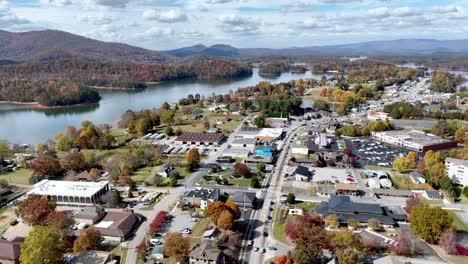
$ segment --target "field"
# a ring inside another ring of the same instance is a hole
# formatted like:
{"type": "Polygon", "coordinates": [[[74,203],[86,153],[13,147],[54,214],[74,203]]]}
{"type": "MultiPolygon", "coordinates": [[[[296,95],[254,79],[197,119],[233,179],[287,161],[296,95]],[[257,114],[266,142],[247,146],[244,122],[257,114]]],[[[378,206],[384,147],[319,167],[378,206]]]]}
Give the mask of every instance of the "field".
{"type": "Polygon", "coordinates": [[[427,183],[425,184],[416,184],[411,181],[409,174],[403,174],[396,172],[394,173],[389,173],[393,186],[396,189],[409,190],[416,190],[414,189],[421,190],[432,190],[432,189],[427,183]]]}
{"type": "MultiPolygon", "coordinates": [[[[137,184],[141,184],[145,183],[147,185],[152,185],[153,178],[154,174],[160,167],[161,166],[157,166],[155,167],[145,167],[138,170],[134,172],[134,173],[131,177],[137,184]]],[[[182,166],[178,166],[180,167],[175,167],[175,170],[179,172],[180,177],[178,180],[178,184],[182,184],[185,180],[185,178],[189,175],[185,168],[182,166]]],[[[163,181],[162,187],[167,186],[169,182],[169,178],[164,178],[163,181]]]]}
{"type": "Polygon", "coordinates": [[[0,179],[4,179],[8,181],[11,184],[16,185],[14,184],[21,185],[31,185],[29,182],[29,178],[31,177],[32,173],[32,171],[27,169],[20,169],[12,172],[2,173],[0,175],[0,179]]]}
{"type": "Polygon", "coordinates": [[[455,212],[448,210],[446,210],[449,214],[450,215],[452,216],[454,220],[453,221],[452,226],[458,231],[468,232],[468,226],[464,224],[464,223],[455,213],[455,212]]]}
{"type": "MultiPolygon", "coordinates": [[[[247,188],[251,186],[251,179],[249,178],[228,178],[228,184],[225,186],[230,186],[243,187],[247,188]]],[[[200,179],[200,181],[198,183],[202,185],[218,185],[217,181],[216,183],[217,176],[211,175],[213,176],[207,175],[203,177],[205,178],[200,179]]]]}
{"type": "Polygon", "coordinates": [[[190,242],[192,246],[196,245],[196,244],[200,243],[202,237],[204,233],[212,224],[212,223],[211,219],[207,218],[200,218],[193,228],[192,233],[190,236],[190,242]]]}

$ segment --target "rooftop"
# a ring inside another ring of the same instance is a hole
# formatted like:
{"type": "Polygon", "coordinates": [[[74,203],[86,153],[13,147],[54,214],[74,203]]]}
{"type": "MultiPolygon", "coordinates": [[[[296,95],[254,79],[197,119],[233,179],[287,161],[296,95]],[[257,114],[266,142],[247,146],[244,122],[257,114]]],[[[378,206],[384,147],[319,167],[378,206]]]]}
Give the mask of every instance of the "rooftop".
{"type": "Polygon", "coordinates": [[[281,128],[263,128],[258,135],[258,137],[266,137],[279,138],[283,132],[283,129],[281,128]]]}
{"type": "Polygon", "coordinates": [[[194,133],[188,132],[182,134],[176,138],[176,141],[189,142],[202,142],[217,143],[223,140],[225,136],[221,133],[194,133]]]}
{"type": "Polygon", "coordinates": [[[185,196],[185,198],[196,198],[200,199],[205,200],[217,199],[218,198],[220,194],[220,190],[217,188],[206,189],[202,188],[197,188],[197,189],[189,191],[185,196]]]}
{"type": "Polygon", "coordinates": [[[240,192],[236,192],[233,196],[233,201],[236,203],[252,203],[255,201],[256,197],[255,193],[239,191],[240,192]]]}
{"type": "Polygon", "coordinates": [[[309,175],[309,171],[308,168],[301,165],[298,165],[295,170],[294,173],[295,174],[297,174],[307,176],[309,175]]]}
{"type": "Polygon", "coordinates": [[[90,197],[99,191],[108,184],[108,181],[92,182],[61,181],[51,180],[43,180],[34,185],[32,190],[29,191],[28,194],[46,195],[53,196],[71,196],[86,197],[90,197]]]}
{"type": "Polygon", "coordinates": [[[455,166],[463,166],[468,167],[468,160],[464,160],[452,158],[446,158],[445,161],[447,163],[449,163],[455,166]]]}
{"type": "Polygon", "coordinates": [[[11,260],[13,261],[18,259],[19,257],[20,251],[20,247],[24,240],[24,238],[17,237],[10,241],[6,240],[0,240],[0,259],[3,260],[11,260]]]}
{"type": "Polygon", "coordinates": [[[437,144],[451,142],[438,136],[432,134],[428,134],[420,131],[413,130],[409,131],[405,130],[392,130],[394,131],[390,131],[376,132],[376,134],[378,134],[398,138],[402,140],[407,141],[413,142],[423,146],[429,146],[437,144]]]}
{"type": "Polygon", "coordinates": [[[122,211],[118,212],[112,211],[114,212],[108,212],[104,218],[97,224],[93,227],[100,232],[104,236],[124,237],[128,235],[138,220],[136,216],[133,212],[127,211],[122,211]]]}
{"type": "Polygon", "coordinates": [[[244,139],[234,139],[232,143],[233,144],[240,144],[255,145],[256,143],[256,139],[250,138],[246,138],[244,139]]]}
{"type": "Polygon", "coordinates": [[[222,252],[218,249],[211,243],[206,241],[192,250],[190,254],[190,258],[198,259],[207,261],[211,261],[214,263],[216,263],[219,257],[222,252]]]}

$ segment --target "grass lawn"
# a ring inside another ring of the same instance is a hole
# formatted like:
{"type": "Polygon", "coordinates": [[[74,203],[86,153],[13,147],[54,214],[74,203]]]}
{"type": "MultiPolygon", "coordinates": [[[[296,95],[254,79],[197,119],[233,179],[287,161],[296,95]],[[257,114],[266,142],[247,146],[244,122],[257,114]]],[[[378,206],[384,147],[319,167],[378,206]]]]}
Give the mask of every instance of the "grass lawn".
{"type": "Polygon", "coordinates": [[[30,185],[29,180],[32,174],[32,171],[27,169],[20,169],[12,172],[2,173],[0,175],[0,179],[4,179],[8,181],[11,184],[30,185]]]}
{"type": "MultiPolygon", "coordinates": [[[[251,179],[249,178],[228,178],[228,184],[225,186],[232,186],[248,188],[251,187],[251,179]]],[[[198,183],[202,185],[218,185],[218,182],[217,184],[216,180],[218,176],[214,176],[206,175],[205,177],[209,180],[206,180],[203,178],[200,179],[198,183]]],[[[262,180],[263,179],[260,179],[260,183],[262,180]]]]}
{"type": "Polygon", "coordinates": [[[450,215],[452,216],[454,220],[453,221],[452,226],[458,231],[468,232],[468,226],[464,224],[464,222],[457,216],[459,215],[455,214],[456,213],[450,210],[446,210],[449,214],[450,215]]]}
{"type": "Polygon", "coordinates": [[[13,208],[9,207],[11,208],[8,208],[0,210],[0,235],[3,235],[7,230],[10,226],[10,222],[15,219],[16,219],[16,216],[13,208]]]}
{"type": "Polygon", "coordinates": [[[294,209],[294,208],[301,209],[306,213],[317,206],[317,203],[309,202],[300,201],[296,201],[296,203],[292,205],[289,205],[289,208],[294,209]]]}
{"type": "Polygon", "coordinates": [[[128,248],[118,246],[111,251],[114,255],[120,256],[121,260],[120,259],[120,263],[125,263],[127,253],[128,249],[128,248]]]}
{"type": "Polygon", "coordinates": [[[387,171],[391,170],[390,168],[379,166],[369,165],[365,167],[367,168],[365,169],[372,170],[383,170],[387,171]]]}
{"type": "Polygon", "coordinates": [[[418,189],[419,190],[431,190],[432,188],[427,184],[416,184],[411,181],[409,174],[404,174],[396,172],[394,173],[390,173],[390,177],[395,189],[410,190],[418,189]]]}
{"type": "Polygon", "coordinates": [[[202,237],[204,233],[209,227],[212,223],[211,219],[207,218],[202,218],[198,220],[198,221],[195,225],[192,230],[192,233],[189,238],[190,238],[190,244],[192,247],[198,244],[200,244],[202,237]]]}
{"type": "MultiPolygon", "coordinates": [[[[137,184],[147,183],[145,184],[151,185],[152,183],[154,173],[162,166],[157,166],[155,167],[145,167],[135,171],[131,177],[137,184]]],[[[180,177],[178,180],[178,185],[182,184],[185,180],[185,179],[189,174],[183,166],[177,166],[179,167],[175,167],[175,170],[179,172],[180,177]]],[[[169,182],[169,178],[164,178],[164,179],[163,183],[161,187],[167,187],[167,186],[169,182]]]]}
{"type": "Polygon", "coordinates": [[[468,204],[468,197],[467,197],[462,194],[461,194],[459,198],[460,198],[460,201],[459,202],[463,204],[468,204]]]}

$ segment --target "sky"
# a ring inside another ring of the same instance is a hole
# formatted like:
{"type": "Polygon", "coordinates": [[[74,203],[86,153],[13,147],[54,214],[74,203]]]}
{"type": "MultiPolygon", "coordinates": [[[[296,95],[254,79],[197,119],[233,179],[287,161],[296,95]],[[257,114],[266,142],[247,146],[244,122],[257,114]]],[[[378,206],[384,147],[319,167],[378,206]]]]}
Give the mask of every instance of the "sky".
{"type": "Polygon", "coordinates": [[[275,48],[342,44],[378,40],[386,40],[407,38],[458,39],[468,39],[468,0],[0,0],[0,29],[18,32],[49,29],[61,30],[104,41],[122,42],[155,50],[165,50],[200,44],[211,45],[220,43],[242,48],[264,47],[275,48]]]}

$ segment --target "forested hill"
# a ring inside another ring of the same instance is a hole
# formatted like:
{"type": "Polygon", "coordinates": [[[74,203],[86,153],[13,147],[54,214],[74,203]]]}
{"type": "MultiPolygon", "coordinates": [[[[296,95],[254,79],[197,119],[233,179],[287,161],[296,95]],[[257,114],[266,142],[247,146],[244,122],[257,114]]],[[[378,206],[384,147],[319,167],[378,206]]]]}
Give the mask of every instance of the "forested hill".
{"type": "Polygon", "coordinates": [[[105,42],[92,39],[62,31],[55,30],[33,31],[21,33],[15,33],[0,30],[0,60],[22,61],[39,60],[39,61],[60,59],[76,57],[94,59],[119,60],[128,60],[141,62],[160,63],[169,63],[174,61],[173,57],[162,53],[120,43],[105,42]]]}

